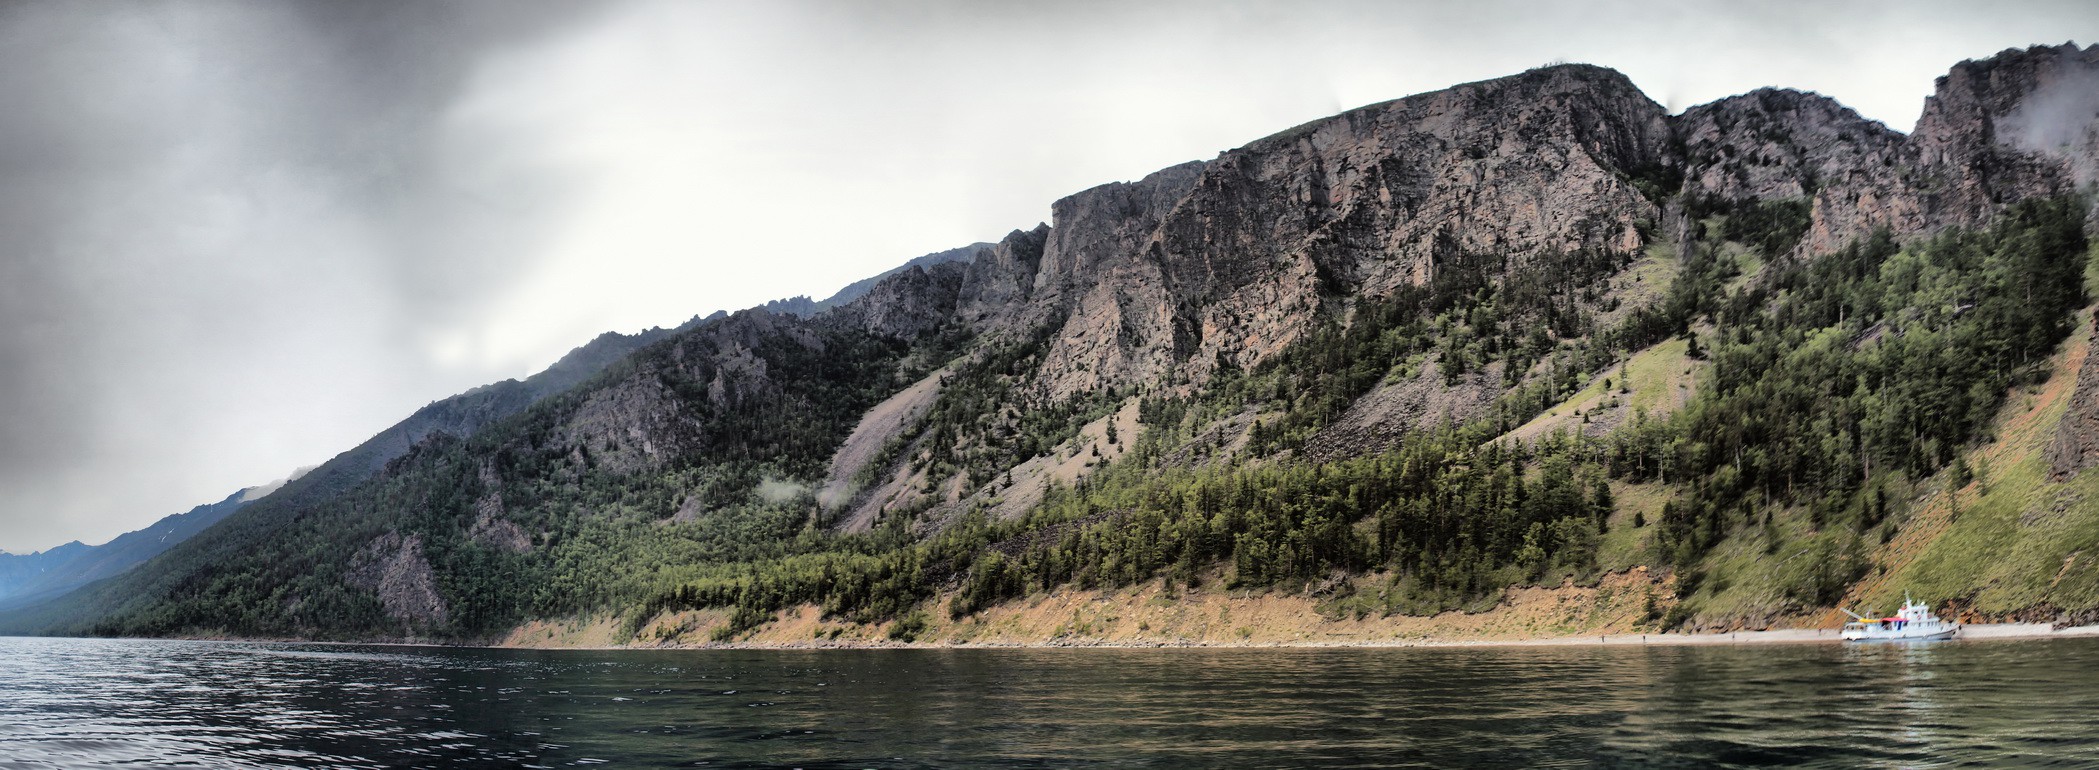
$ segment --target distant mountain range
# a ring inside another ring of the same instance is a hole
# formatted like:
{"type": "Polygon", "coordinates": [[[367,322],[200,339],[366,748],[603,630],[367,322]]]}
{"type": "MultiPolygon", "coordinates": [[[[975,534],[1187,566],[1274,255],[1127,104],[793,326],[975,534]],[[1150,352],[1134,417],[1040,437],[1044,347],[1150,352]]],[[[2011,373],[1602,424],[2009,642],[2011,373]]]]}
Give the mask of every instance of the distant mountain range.
{"type": "Polygon", "coordinates": [[[25,555],[0,553],[0,609],[27,606],[59,596],[83,585],[124,572],[213,525],[242,506],[270,495],[285,481],[239,491],[219,502],[195,507],[188,512],[167,516],[146,528],[121,535],[104,544],[91,546],[75,541],[43,551],[25,555]]]}
{"type": "MultiPolygon", "coordinates": [[[[506,380],[434,402],[354,448],[317,467],[298,470],[287,479],[235,492],[226,499],[162,518],[146,528],[126,533],[102,545],[88,545],[75,541],[24,556],[0,551],[0,610],[34,606],[92,582],[120,574],[217,523],[236,510],[297,481],[289,495],[303,500],[327,497],[368,478],[416,444],[438,433],[464,438],[490,423],[511,415],[547,396],[573,388],[637,349],[669,335],[728,315],[719,311],[705,318],[697,317],[674,329],[654,328],[631,334],[608,332],[575,349],[543,371],[523,380],[506,380]]],[[[864,295],[882,278],[913,267],[967,260],[988,244],[977,245],[925,255],[876,276],[849,284],[825,300],[813,301],[806,297],[770,301],[761,307],[773,312],[809,316],[864,295]]]]}
{"type": "Polygon", "coordinates": [[[798,298],[635,335],[603,335],[542,374],[446,398],[128,572],[0,616],[0,629],[50,633],[633,644],[1104,640],[1174,642],[1440,633],[1542,601],[1560,609],[1520,622],[1561,631],[1747,628],[1822,623],[1838,604],[1885,602],[1906,590],[1976,618],[2099,618],[2099,472],[2099,366],[2085,367],[2092,329],[2092,185],[2099,180],[2099,46],[2018,49],[1952,67],[1906,136],[1815,93],[1766,88],[1672,114],[1609,68],[1564,64],[1368,106],[1285,130],[1221,154],[1055,201],[1050,224],[920,259],[819,302],[798,298]]]}

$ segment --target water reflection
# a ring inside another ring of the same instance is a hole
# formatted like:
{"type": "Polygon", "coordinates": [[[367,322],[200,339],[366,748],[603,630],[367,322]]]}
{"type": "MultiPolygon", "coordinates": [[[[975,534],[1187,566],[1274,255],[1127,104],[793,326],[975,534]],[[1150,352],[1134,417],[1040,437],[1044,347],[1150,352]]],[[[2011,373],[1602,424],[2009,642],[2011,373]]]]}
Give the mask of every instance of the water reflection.
{"type": "Polygon", "coordinates": [[[86,640],[0,639],[0,766],[392,767],[571,766],[671,767],[1196,766],[1338,767],[1451,766],[1745,766],[1912,767],[1948,764],[2087,764],[2099,755],[2099,640],[1865,646],[1795,645],[1694,648],[1501,648],[1356,650],[1099,650],[546,652],[86,640]]]}

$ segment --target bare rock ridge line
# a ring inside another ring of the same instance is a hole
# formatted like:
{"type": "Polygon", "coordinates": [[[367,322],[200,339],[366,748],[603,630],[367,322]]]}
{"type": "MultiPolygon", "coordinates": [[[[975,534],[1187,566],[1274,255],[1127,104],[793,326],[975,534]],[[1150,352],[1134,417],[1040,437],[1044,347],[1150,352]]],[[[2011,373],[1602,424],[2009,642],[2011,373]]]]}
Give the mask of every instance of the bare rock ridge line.
{"type": "Polygon", "coordinates": [[[1864,164],[1850,177],[1825,186],[1814,197],[1814,220],[1806,247],[1833,249],[1849,234],[1884,225],[1899,234],[1923,233],[1949,226],[1981,225],[1999,207],[2024,198],[2067,193],[2092,181],[2092,170],[2099,161],[2099,126],[2089,106],[2099,82],[2099,45],[2082,48],[2066,45],[2007,50],[1990,59],[1961,62],[1938,80],[1913,133],[1876,167],[1864,164]]]}
{"type": "MultiPolygon", "coordinates": [[[[2099,47],[2061,46],[2007,51],[1986,62],[1965,62],[1940,81],[1914,136],[1904,136],[1819,94],[1770,88],[1690,108],[1674,118],[1614,70],[1567,64],[1364,107],[1270,136],[1208,161],[1173,166],[1135,182],[1106,184],[1057,201],[1049,227],[1015,233],[967,264],[952,304],[960,321],[984,333],[1048,324],[1057,330],[1038,385],[1052,397],[1154,379],[1177,367],[1199,383],[1219,360],[1248,367],[1297,339],[1339,300],[1380,294],[1433,277],[1440,261],[1458,253],[1504,253],[1516,257],[1591,249],[1631,255],[1660,237],[1671,220],[1654,199],[1653,186],[1679,184],[1688,199],[1811,201],[1811,226],[1800,252],[1826,252],[1880,226],[1906,237],[1980,223],[2006,202],[2072,191],[2099,161],[2094,117],[2054,104],[2086,98],[2067,84],[2098,83],[2099,47]],[[2031,126],[2040,114],[2071,123],[2010,134],[1997,128],[2031,126]],[[2033,137],[2068,138],[2048,145],[2033,137]]],[[[879,290],[846,316],[873,330],[895,332],[881,307],[909,297],[919,311],[948,306],[948,299],[879,290]]]]}
{"type": "Polygon", "coordinates": [[[976,258],[979,253],[991,247],[990,243],[978,243],[963,247],[937,252],[915,258],[895,268],[848,285],[823,300],[814,300],[806,296],[770,301],[759,307],[773,313],[809,317],[859,298],[879,283],[894,274],[916,268],[932,268],[938,265],[956,262],[967,262],[976,258]]]}
{"type": "MultiPolygon", "coordinates": [[[[1563,65],[1375,104],[1295,127],[1205,161],[1169,167],[1137,181],[1105,184],[1056,201],[1050,226],[1013,234],[966,266],[955,301],[956,321],[984,334],[1015,334],[1040,325],[1052,330],[1050,347],[1029,388],[1049,399],[1131,385],[1200,386],[1219,364],[1253,367],[1360,298],[1426,282],[1454,255],[1507,253],[1518,271],[1538,255],[1592,250],[1632,257],[1654,242],[1670,243],[1684,212],[1675,201],[1800,201],[1811,221],[1794,254],[1826,253],[1880,227],[1906,238],[1985,222],[1994,210],[2017,200],[2069,192],[2098,156],[2099,121],[2067,84],[2099,83],[2099,48],[2066,45],[2007,51],[1988,61],[1962,63],[1940,80],[1914,136],[1904,136],[1820,94],[1767,88],[1669,114],[1618,72],[1589,65],[1563,65]],[[1997,125],[2030,125],[2038,114],[2065,123],[2009,137],[1997,125]],[[2066,139],[2049,145],[2029,138],[2041,134],[2066,139]]],[[[1329,459],[1390,446],[1398,433],[1476,415],[1494,396],[1483,372],[1461,378],[1475,387],[1438,396],[1426,377],[1373,392],[1307,449],[1329,459]]],[[[912,296],[913,308],[945,307],[946,300],[912,296]]],[[[880,318],[884,311],[863,307],[842,318],[880,318]]],[[[901,295],[872,293],[862,301],[895,303],[901,295]]]]}

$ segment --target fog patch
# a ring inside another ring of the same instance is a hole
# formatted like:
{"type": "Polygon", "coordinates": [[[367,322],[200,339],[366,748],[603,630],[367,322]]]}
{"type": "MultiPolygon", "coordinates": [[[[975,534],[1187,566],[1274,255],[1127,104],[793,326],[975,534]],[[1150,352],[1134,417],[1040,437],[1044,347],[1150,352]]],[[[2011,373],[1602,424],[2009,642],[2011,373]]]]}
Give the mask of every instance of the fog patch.
{"type": "Polygon", "coordinates": [[[766,478],[756,487],[756,493],[763,502],[770,504],[783,504],[793,502],[810,494],[812,490],[809,485],[789,480],[766,478]]]}
{"type": "Polygon", "coordinates": [[[2082,188],[2099,182],[2099,67],[2066,57],[2060,66],[2010,113],[1996,122],[1998,140],[2015,147],[2068,161],[2076,184],[2082,188]]]}

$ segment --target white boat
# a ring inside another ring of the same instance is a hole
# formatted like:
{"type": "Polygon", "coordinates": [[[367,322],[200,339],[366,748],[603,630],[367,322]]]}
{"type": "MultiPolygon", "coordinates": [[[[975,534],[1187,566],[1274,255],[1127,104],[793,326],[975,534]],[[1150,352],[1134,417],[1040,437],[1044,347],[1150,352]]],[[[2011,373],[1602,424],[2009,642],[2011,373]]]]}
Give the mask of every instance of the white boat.
{"type": "Polygon", "coordinates": [[[1845,641],[1883,641],[1940,640],[1953,638],[1961,626],[1957,623],[1941,619],[1931,612],[1928,607],[1905,596],[1905,603],[1894,617],[1868,618],[1842,608],[1838,608],[1855,619],[1843,627],[1840,636],[1845,641]]]}

